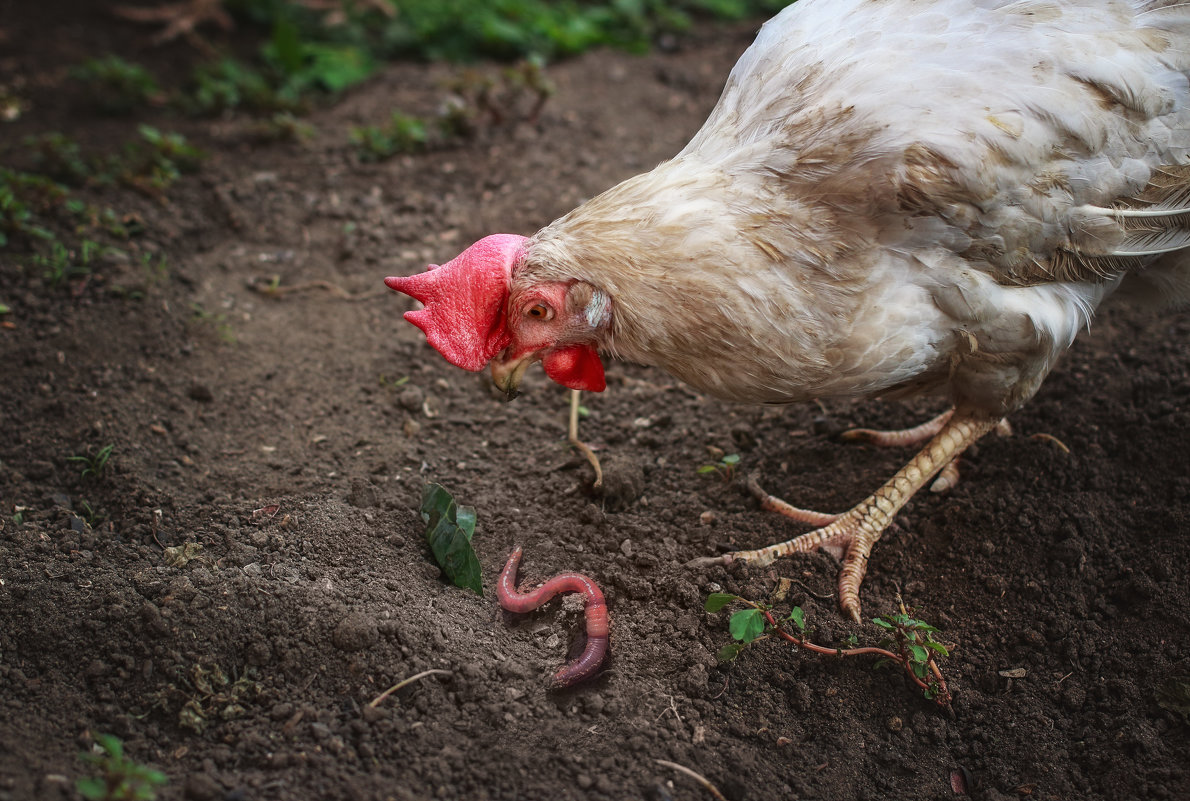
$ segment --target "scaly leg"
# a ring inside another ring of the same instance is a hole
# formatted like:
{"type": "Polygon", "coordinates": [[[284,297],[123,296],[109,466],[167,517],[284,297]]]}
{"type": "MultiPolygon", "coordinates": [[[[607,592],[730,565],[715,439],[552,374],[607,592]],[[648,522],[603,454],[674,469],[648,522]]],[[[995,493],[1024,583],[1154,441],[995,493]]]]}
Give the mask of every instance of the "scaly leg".
{"type": "MultiPolygon", "coordinates": [[[[913,445],[927,441],[940,432],[955,410],[951,409],[926,422],[911,428],[899,430],[879,430],[863,428],[850,429],[842,433],[841,438],[846,440],[867,442],[881,447],[891,447],[913,445]]],[[[939,493],[948,491],[959,483],[959,459],[954,459],[940,470],[938,477],[930,487],[931,492],[939,493]]],[[[995,427],[999,436],[1009,436],[1013,430],[1006,419],[1001,419],[995,427]]]]}
{"type": "Polygon", "coordinates": [[[693,560],[692,565],[727,564],[739,560],[763,566],[782,556],[824,548],[844,557],[838,583],[841,609],[856,621],[860,620],[859,588],[866,573],[869,555],[873,546],[901,508],[931,477],[983,435],[997,426],[998,421],[977,413],[957,411],[944,422],[939,431],[915,457],[872,495],[822,527],[785,542],[754,550],[730,552],[721,556],[693,560]]]}

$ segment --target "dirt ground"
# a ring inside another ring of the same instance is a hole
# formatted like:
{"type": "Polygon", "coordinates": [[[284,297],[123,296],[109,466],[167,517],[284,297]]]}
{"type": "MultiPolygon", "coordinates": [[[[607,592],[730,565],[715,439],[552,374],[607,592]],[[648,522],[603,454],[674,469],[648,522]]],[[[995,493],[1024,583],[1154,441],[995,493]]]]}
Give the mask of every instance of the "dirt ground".
{"type": "MultiPolygon", "coordinates": [[[[874,642],[877,629],[843,622],[831,597],[837,564],[825,554],[784,560],[765,570],[683,567],[725,543],[756,547],[794,533],[732,482],[697,473],[716,447],[762,476],[769,490],[813,508],[842,511],[883,481],[909,454],[837,441],[848,425],[908,426],[941,410],[941,401],[751,408],[713,403],[651,369],[611,365],[607,393],[587,397],[582,436],[600,448],[613,488],[596,494],[589,466],[565,446],[566,393],[535,372],[514,404],[500,403],[477,376],[450,367],[400,318],[408,302],[381,287],[384,275],[415,273],[492,231],[530,233],[593,194],[675,153],[699,126],[755,25],[700,29],[670,50],[642,57],[600,51],[549,68],[558,90],[537,123],[489,133],[459,148],[361,165],[347,141],[350,125],[380,121],[394,109],[432,111],[450,66],[396,65],[309,119],[320,134],[309,144],[255,145],[243,120],[195,121],[153,112],[154,125],[183,131],[212,155],[167,203],[120,196],[145,218],[145,232],[85,284],[56,289],[0,251],[0,299],[12,307],[0,346],[0,801],[72,798],[91,731],[118,734],[132,757],[169,774],[161,799],[710,799],[706,789],[655,760],[678,762],[706,776],[730,799],[937,799],[967,796],[985,799],[1190,799],[1190,724],[1168,699],[1190,668],[1190,313],[1108,307],[1002,439],[990,436],[965,463],[962,483],[947,495],[921,494],[876,548],[862,596],[868,614],[891,611],[898,591],[956,647],[943,666],[955,695],[952,716],[919,695],[903,676],[865,661],[813,658],[776,642],[759,642],[725,667],[714,656],[730,639],[726,613],[704,614],[704,598],[718,588],[764,600],[783,575],[827,645],[850,633],[874,642]],[[612,612],[611,659],[598,679],[566,692],[545,685],[581,628],[581,613],[556,602],[528,616],[500,612],[493,583],[514,543],[524,544],[523,580],[581,570],[603,586],[612,612]],[[476,511],[485,596],[447,586],[430,560],[417,509],[424,482],[438,481],[476,511]],[[325,280],[355,296],[347,300],[319,287],[269,299],[249,285],[274,275],[284,287],[325,280]],[[69,457],[114,445],[103,477],[84,479],[69,457]],[[168,257],[168,279],[150,283],[136,266],[143,251],[168,257]],[[392,684],[429,669],[439,670],[376,704],[369,703],[392,684]]],[[[96,5],[0,3],[0,80],[25,75],[33,109],[0,131],[10,141],[47,128],[102,142],[118,123],[93,115],[63,77],[67,65],[111,49],[164,69],[183,45],[151,49],[146,30],[113,20],[96,5]]]]}

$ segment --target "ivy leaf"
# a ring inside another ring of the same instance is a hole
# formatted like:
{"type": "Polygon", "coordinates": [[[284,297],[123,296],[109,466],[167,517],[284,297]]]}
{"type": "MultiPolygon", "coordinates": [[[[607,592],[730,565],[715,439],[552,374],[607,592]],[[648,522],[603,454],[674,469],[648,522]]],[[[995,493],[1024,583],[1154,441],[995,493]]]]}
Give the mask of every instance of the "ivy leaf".
{"type": "Polygon", "coordinates": [[[480,564],[471,544],[476,524],[476,514],[472,507],[458,506],[448,491],[439,484],[429,483],[423,489],[421,516],[426,525],[426,537],[436,561],[447,577],[457,586],[474,590],[479,595],[483,595],[480,564]]]}
{"type": "Polygon", "coordinates": [[[734,638],[744,643],[749,643],[755,640],[764,632],[766,621],[762,611],[758,609],[746,609],[735,612],[729,620],[729,630],[734,638]]]}
{"type": "Polygon", "coordinates": [[[708,597],[704,605],[704,611],[712,613],[717,612],[734,601],[739,600],[739,596],[727,593],[711,593],[708,597]]]}

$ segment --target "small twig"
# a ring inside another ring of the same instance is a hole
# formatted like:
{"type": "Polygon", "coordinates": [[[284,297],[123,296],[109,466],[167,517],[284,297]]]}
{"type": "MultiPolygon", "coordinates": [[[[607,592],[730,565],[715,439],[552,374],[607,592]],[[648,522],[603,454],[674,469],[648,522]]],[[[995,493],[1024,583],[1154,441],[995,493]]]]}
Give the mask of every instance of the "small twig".
{"type": "Polygon", "coordinates": [[[685,775],[694,780],[706,789],[718,801],[727,801],[724,795],[710,781],[700,774],[691,769],[677,763],[660,759],[654,759],[656,763],[677,771],[685,775]]]}
{"type": "Polygon", "coordinates": [[[384,691],[367,705],[371,708],[375,708],[389,696],[397,691],[410,684],[430,675],[436,674],[449,676],[453,675],[451,671],[436,669],[428,669],[403,680],[384,691]]]}
{"type": "MultiPolygon", "coordinates": [[[[910,679],[922,690],[929,690],[930,686],[913,672],[911,659],[903,651],[898,654],[883,648],[872,646],[845,649],[822,646],[800,637],[791,634],[779,625],[769,610],[753,605],[761,611],[778,636],[802,648],[815,653],[841,657],[865,655],[877,655],[901,665],[910,679]]],[[[949,706],[951,696],[947,685],[931,655],[927,660],[927,664],[937,680],[939,685],[937,700],[940,705],[949,706]]]]}
{"type": "Polygon", "coordinates": [[[1046,441],[1053,444],[1062,451],[1067,454],[1071,452],[1069,447],[1056,437],[1047,433],[1036,433],[1031,435],[1030,439],[1046,441]]]}
{"type": "Polygon", "coordinates": [[[815,599],[825,601],[833,599],[836,595],[833,593],[821,594],[812,589],[807,583],[799,579],[793,578],[792,581],[802,587],[805,592],[815,599]]]}
{"type": "Polygon", "coordinates": [[[584,455],[595,471],[594,489],[602,486],[603,476],[599,460],[590,447],[578,438],[578,425],[580,390],[572,390],[570,408],[568,434],[568,442],[584,455]]]}
{"type": "Polygon", "coordinates": [[[681,716],[676,706],[675,698],[671,695],[666,697],[669,699],[669,705],[663,709],[661,713],[655,717],[654,722],[656,722],[666,715],[667,713],[672,711],[677,721],[681,722],[682,720],[681,716]]]}

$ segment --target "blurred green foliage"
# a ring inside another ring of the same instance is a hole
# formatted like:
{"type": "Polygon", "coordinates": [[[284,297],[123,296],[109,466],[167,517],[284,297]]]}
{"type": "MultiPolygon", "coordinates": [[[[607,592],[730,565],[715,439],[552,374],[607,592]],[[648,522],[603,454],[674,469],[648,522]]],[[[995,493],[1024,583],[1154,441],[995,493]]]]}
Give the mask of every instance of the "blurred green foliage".
{"type": "Polygon", "coordinates": [[[788,4],[788,0],[482,0],[345,0],[339,13],[327,14],[280,0],[229,0],[229,8],[239,16],[260,25],[291,26],[301,42],[317,42],[342,49],[334,57],[342,60],[351,47],[380,59],[400,57],[467,62],[486,58],[504,60],[538,57],[548,60],[573,55],[598,46],[616,46],[643,53],[662,34],[686,30],[697,17],[735,20],[770,15],[788,4]]]}

